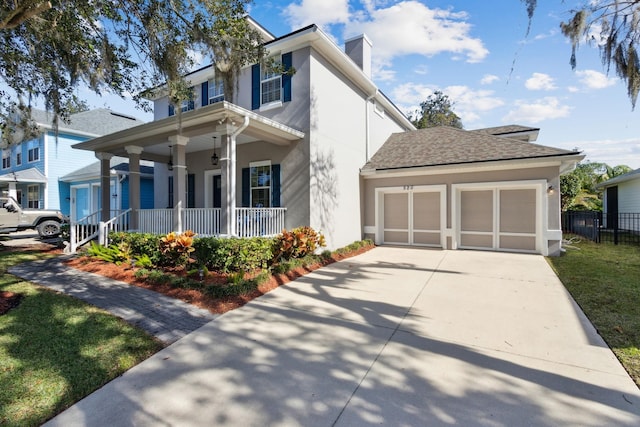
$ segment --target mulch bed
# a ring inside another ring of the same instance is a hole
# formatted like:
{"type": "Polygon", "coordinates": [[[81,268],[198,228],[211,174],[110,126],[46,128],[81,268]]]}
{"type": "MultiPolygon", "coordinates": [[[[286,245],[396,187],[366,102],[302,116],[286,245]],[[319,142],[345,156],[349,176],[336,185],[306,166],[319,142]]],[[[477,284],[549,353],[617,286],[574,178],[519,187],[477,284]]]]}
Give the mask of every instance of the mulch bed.
{"type": "Polygon", "coordinates": [[[6,313],[11,309],[18,306],[22,298],[22,294],[12,292],[4,291],[0,291],[0,315],[4,315],[6,313]]]}
{"type": "MultiPolygon", "coordinates": [[[[258,286],[256,290],[248,294],[221,298],[217,298],[207,295],[196,289],[185,289],[172,287],[168,285],[148,283],[135,277],[136,269],[124,264],[117,265],[92,258],[84,256],[73,258],[65,262],[69,266],[80,270],[94,273],[133,285],[152,290],[208,310],[212,313],[221,314],[242,306],[248,302],[282,285],[305,275],[328,264],[358,255],[371,249],[375,246],[369,246],[346,254],[334,255],[329,259],[321,263],[298,268],[285,274],[272,275],[269,281],[258,286]]],[[[226,276],[211,272],[205,281],[208,284],[226,284],[226,276]]],[[[185,274],[180,271],[175,274],[185,274]]]]}

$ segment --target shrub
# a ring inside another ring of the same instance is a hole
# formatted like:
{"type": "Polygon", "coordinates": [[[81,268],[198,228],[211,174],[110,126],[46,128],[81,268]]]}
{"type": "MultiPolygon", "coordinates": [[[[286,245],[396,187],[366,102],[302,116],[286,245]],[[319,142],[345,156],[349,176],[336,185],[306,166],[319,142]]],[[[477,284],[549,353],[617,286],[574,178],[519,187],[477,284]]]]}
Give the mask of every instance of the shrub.
{"type": "Polygon", "coordinates": [[[118,244],[122,242],[126,242],[129,245],[131,256],[135,258],[138,258],[142,256],[147,256],[153,265],[159,264],[162,256],[160,249],[160,240],[161,236],[153,234],[147,233],[113,232],[109,234],[109,239],[112,244],[118,244]]]}
{"type": "Polygon", "coordinates": [[[87,250],[87,254],[102,260],[106,262],[114,263],[118,265],[129,260],[129,255],[124,244],[116,245],[111,245],[107,247],[102,246],[93,241],[92,241],[89,248],[87,250]]]}
{"type": "Polygon", "coordinates": [[[181,234],[178,234],[174,232],[170,232],[165,236],[160,238],[160,251],[162,255],[160,262],[161,265],[178,267],[187,265],[189,261],[190,255],[194,250],[193,243],[195,234],[190,229],[181,234]]]}
{"type": "Polygon", "coordinates": [[[274,262],[278,261],[281,259],[288,260],[294,258],[301,258],[309,254],[313,254],[317,248],[326,246],[324,236],[308,226],[302,226],[289,231],[283,230],[281,234],[276,237],[273,250],[274,262]]]}
{"type": "Polygon", "coordinates": [[[205,266],[210,270],[220,271],[224,273],[252,271],[258,269],[266,268],[272,256],[271,248],[272,244],[271,239],[257,237],[253,238],[225,238],[208,237],[196,239],[194,243],[194,255],[195,261],[198,265],[205,266]]]}

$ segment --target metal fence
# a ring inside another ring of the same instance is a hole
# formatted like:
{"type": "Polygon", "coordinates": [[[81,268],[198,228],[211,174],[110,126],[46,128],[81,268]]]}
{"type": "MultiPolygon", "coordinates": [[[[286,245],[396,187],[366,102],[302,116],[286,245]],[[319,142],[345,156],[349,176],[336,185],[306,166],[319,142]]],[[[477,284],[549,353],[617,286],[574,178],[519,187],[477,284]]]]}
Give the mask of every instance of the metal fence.
{"type": "Polygon", "coordinates": [[[602,243],[607,242],[617,244],[640,244],[640,213],[620,213],[615,215],[594,211],[570,211],[562,213],[562,226],[563,232],[575,234],[579,235],[598,243],[602,243]]]}

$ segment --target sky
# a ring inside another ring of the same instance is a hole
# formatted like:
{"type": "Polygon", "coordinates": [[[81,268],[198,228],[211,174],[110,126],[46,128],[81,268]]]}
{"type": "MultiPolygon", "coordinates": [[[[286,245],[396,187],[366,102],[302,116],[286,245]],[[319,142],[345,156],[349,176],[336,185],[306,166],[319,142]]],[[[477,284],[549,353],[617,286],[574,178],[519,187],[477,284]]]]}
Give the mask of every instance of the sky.
{"type": "MultiPolygon", "coordinates": [[[[555,0],[539,1],[528,33],[529,22],[524,4],[517,0],[467,1],[322,0],[270,1],[257,0],[250,6],[250,15],[276,36],[281,36],[310,24],[317,24],[342,48],[346,39],[364,33],[373,43],[373,81],[405,113],[414,112],[436,89],[448,95],[466,130],[513,124],[541,128],[536,143],[584,152],[587,161],[640,168],[640,106],[633,112],[624,83],[601,65],[598,47],[583,43],[577,53],[577,67],[573,71],[570,65],[571,46],[559,30],[560,23],[569,19],[572,0],[555,0]]],[[[132,108],[134,104],[108,99],[89,102],[96,107],[107,105],[114,109],[148,120],[152,117],[132,108]]]]}

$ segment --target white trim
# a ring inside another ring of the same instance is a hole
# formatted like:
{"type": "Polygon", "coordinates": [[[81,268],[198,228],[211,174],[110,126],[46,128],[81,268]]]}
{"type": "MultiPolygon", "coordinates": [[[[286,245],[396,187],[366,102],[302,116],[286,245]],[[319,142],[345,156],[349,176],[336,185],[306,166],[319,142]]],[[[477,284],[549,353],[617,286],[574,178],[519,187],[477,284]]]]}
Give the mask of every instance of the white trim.
{"type": "MultiPolygon", "coordinates": [[[[415,246],[436,247],[446,248],[447,225],[447,205],[446,201],[447,195],[447,187],[444,183],[439,185],[412,185],[389,187],[380,187],[375,189],[375,225],[373,229],[376,244],[398,244],[415,246]],[[413,205],[413,195],[416,193],[440,193],[440,245],[420,244],[414,242],[414,232],[432,232],[436,234],[437,230],[414,230],[413,205]],[[401,194],[407,193],[408,213],[408,230],[385,229],[383,224],[384,220],[384,194],[401,194]],[[385,231],[403,231],[408,233],[408,242],[404,243],[394,242],[384,242],[384,235],[385,231]]],[[[371,232],[371,227],[365,227],[365,232],[371,232]]]]}
{"type": "Polygon", "coordinates": [[[215,169],[211,170],[204,170],[204,192],[205,190],[204,204],[205,208],[213,208],[212,191],[212,178],[217,175],[221,175],[222,171],[221,169],[215,169]]]}
{"type": "Polygon", "coordinates": [[[259,109],[260,112],[268,111],[274,109],[282,107],[283,103],[282,100],[277,100],[269,103],[263,104],[262,103],[259,109]]]}

